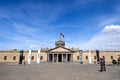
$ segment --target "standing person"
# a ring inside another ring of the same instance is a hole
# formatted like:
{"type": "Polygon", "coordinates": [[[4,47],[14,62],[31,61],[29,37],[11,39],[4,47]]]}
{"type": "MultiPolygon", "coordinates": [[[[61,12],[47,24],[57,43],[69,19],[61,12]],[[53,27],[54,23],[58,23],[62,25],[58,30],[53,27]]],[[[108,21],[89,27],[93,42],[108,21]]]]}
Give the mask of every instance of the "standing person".
{"type": "Polygon", "coordinates": [[[106,71],[105,60],[104,58],[100,58],[100,72],[105,71],[106,71]]]}
{"type": "Polygon", "coordinates": [[[106,70],[105,58],[103,58],[103,71],[107,71],[106,70]]]}
{"type": "Polygon", "coordinates": [[[118,66],[120,63],[120,57],[119,55],[118,62],[118,66]]]}

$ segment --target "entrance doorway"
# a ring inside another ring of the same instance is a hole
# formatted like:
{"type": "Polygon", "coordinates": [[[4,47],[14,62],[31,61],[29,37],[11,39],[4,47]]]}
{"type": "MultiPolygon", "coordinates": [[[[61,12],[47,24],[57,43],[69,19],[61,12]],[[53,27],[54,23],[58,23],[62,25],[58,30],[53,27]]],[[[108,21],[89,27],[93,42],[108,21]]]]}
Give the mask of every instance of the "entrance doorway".
{"type": "Polygon", "coordinates": [[[58,62],[62,62],[62,54],[58,54],[58,62]]]}
{"type": "Polygon", "coordinates": [[[53,59],[52,54],[49,54],[48,58],[49,56],[49,60],[47,61],[52,62],[53,59]]]}
{"type": "Polygon", "coordinates": [[[68,56],[68,60],[66,61],[71,62],[71,54],[66,55],[68,56]]]}

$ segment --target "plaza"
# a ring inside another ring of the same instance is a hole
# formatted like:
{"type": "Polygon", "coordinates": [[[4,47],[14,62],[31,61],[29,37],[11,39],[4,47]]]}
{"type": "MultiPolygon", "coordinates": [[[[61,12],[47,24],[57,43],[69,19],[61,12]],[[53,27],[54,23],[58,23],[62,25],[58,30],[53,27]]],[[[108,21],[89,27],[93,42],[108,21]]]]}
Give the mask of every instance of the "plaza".
{"type": "Polygon", "coordinates": [[[115,66],[111,65],[112,66],[106,66],[107,70],[106,72],[99,72],[99,65],[97,64],[75,64],[71,63],[65,64],[66,63],[58,64],[50,64],[48,63],[44,64],[40,63],[42,64],[37,65],[39,64],[22,65],[17,65],[13,64],[15,65],[9,64],[0,64],[0,80],[119,80],[120,78],[119,73],[120,75],[120,66],[116,65],[115,66]]]}

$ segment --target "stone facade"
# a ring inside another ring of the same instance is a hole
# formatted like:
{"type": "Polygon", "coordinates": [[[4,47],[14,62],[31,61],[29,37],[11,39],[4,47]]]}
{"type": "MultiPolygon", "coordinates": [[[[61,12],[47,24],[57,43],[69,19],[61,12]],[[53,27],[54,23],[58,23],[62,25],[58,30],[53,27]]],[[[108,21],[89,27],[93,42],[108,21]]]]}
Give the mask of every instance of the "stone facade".
{"type": "Polygon", "coordinates": [[[120,50],[112,51],[109,50],[109,51],[94,50],[88,51],[90,50],[80,50],[77,48],[66,48],[65,46],[65,42],[64,42],[60,40],[55,42],[55,48],[50,48],[52,49],[46,48],[45,49],[41,48],[40,50],[1,50],[0,53],[0,63],[10,63],[23,64],[24,62],[28,64],[35,63],[47,62],[52,63],[75,63],[92,64],[96,64],[98,63],[98,59],[101,58],[105,58],[105,60],[107,64],[111,64],[111,63],[114,58],[117,62],[117,60],[120,56],[120,50]],[[97,54],[98,52],[99,56],[97,54]]]}

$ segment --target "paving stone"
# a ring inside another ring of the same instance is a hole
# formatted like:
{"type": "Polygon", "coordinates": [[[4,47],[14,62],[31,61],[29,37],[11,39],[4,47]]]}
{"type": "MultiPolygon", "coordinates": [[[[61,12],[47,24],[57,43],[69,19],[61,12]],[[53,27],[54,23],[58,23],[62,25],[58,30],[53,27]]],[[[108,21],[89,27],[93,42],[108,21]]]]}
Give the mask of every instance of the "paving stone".
{"type": "Polygon", "coordinates": [[[40,64],[36,65],[38,64],[24,65],[26,66],[22,65],[8,65],[0,64],[0,80],[120,80],[120,66],[106,66],[107,70],[106,72],[99,72],[99,65],[91,64],[40,64]]]}

